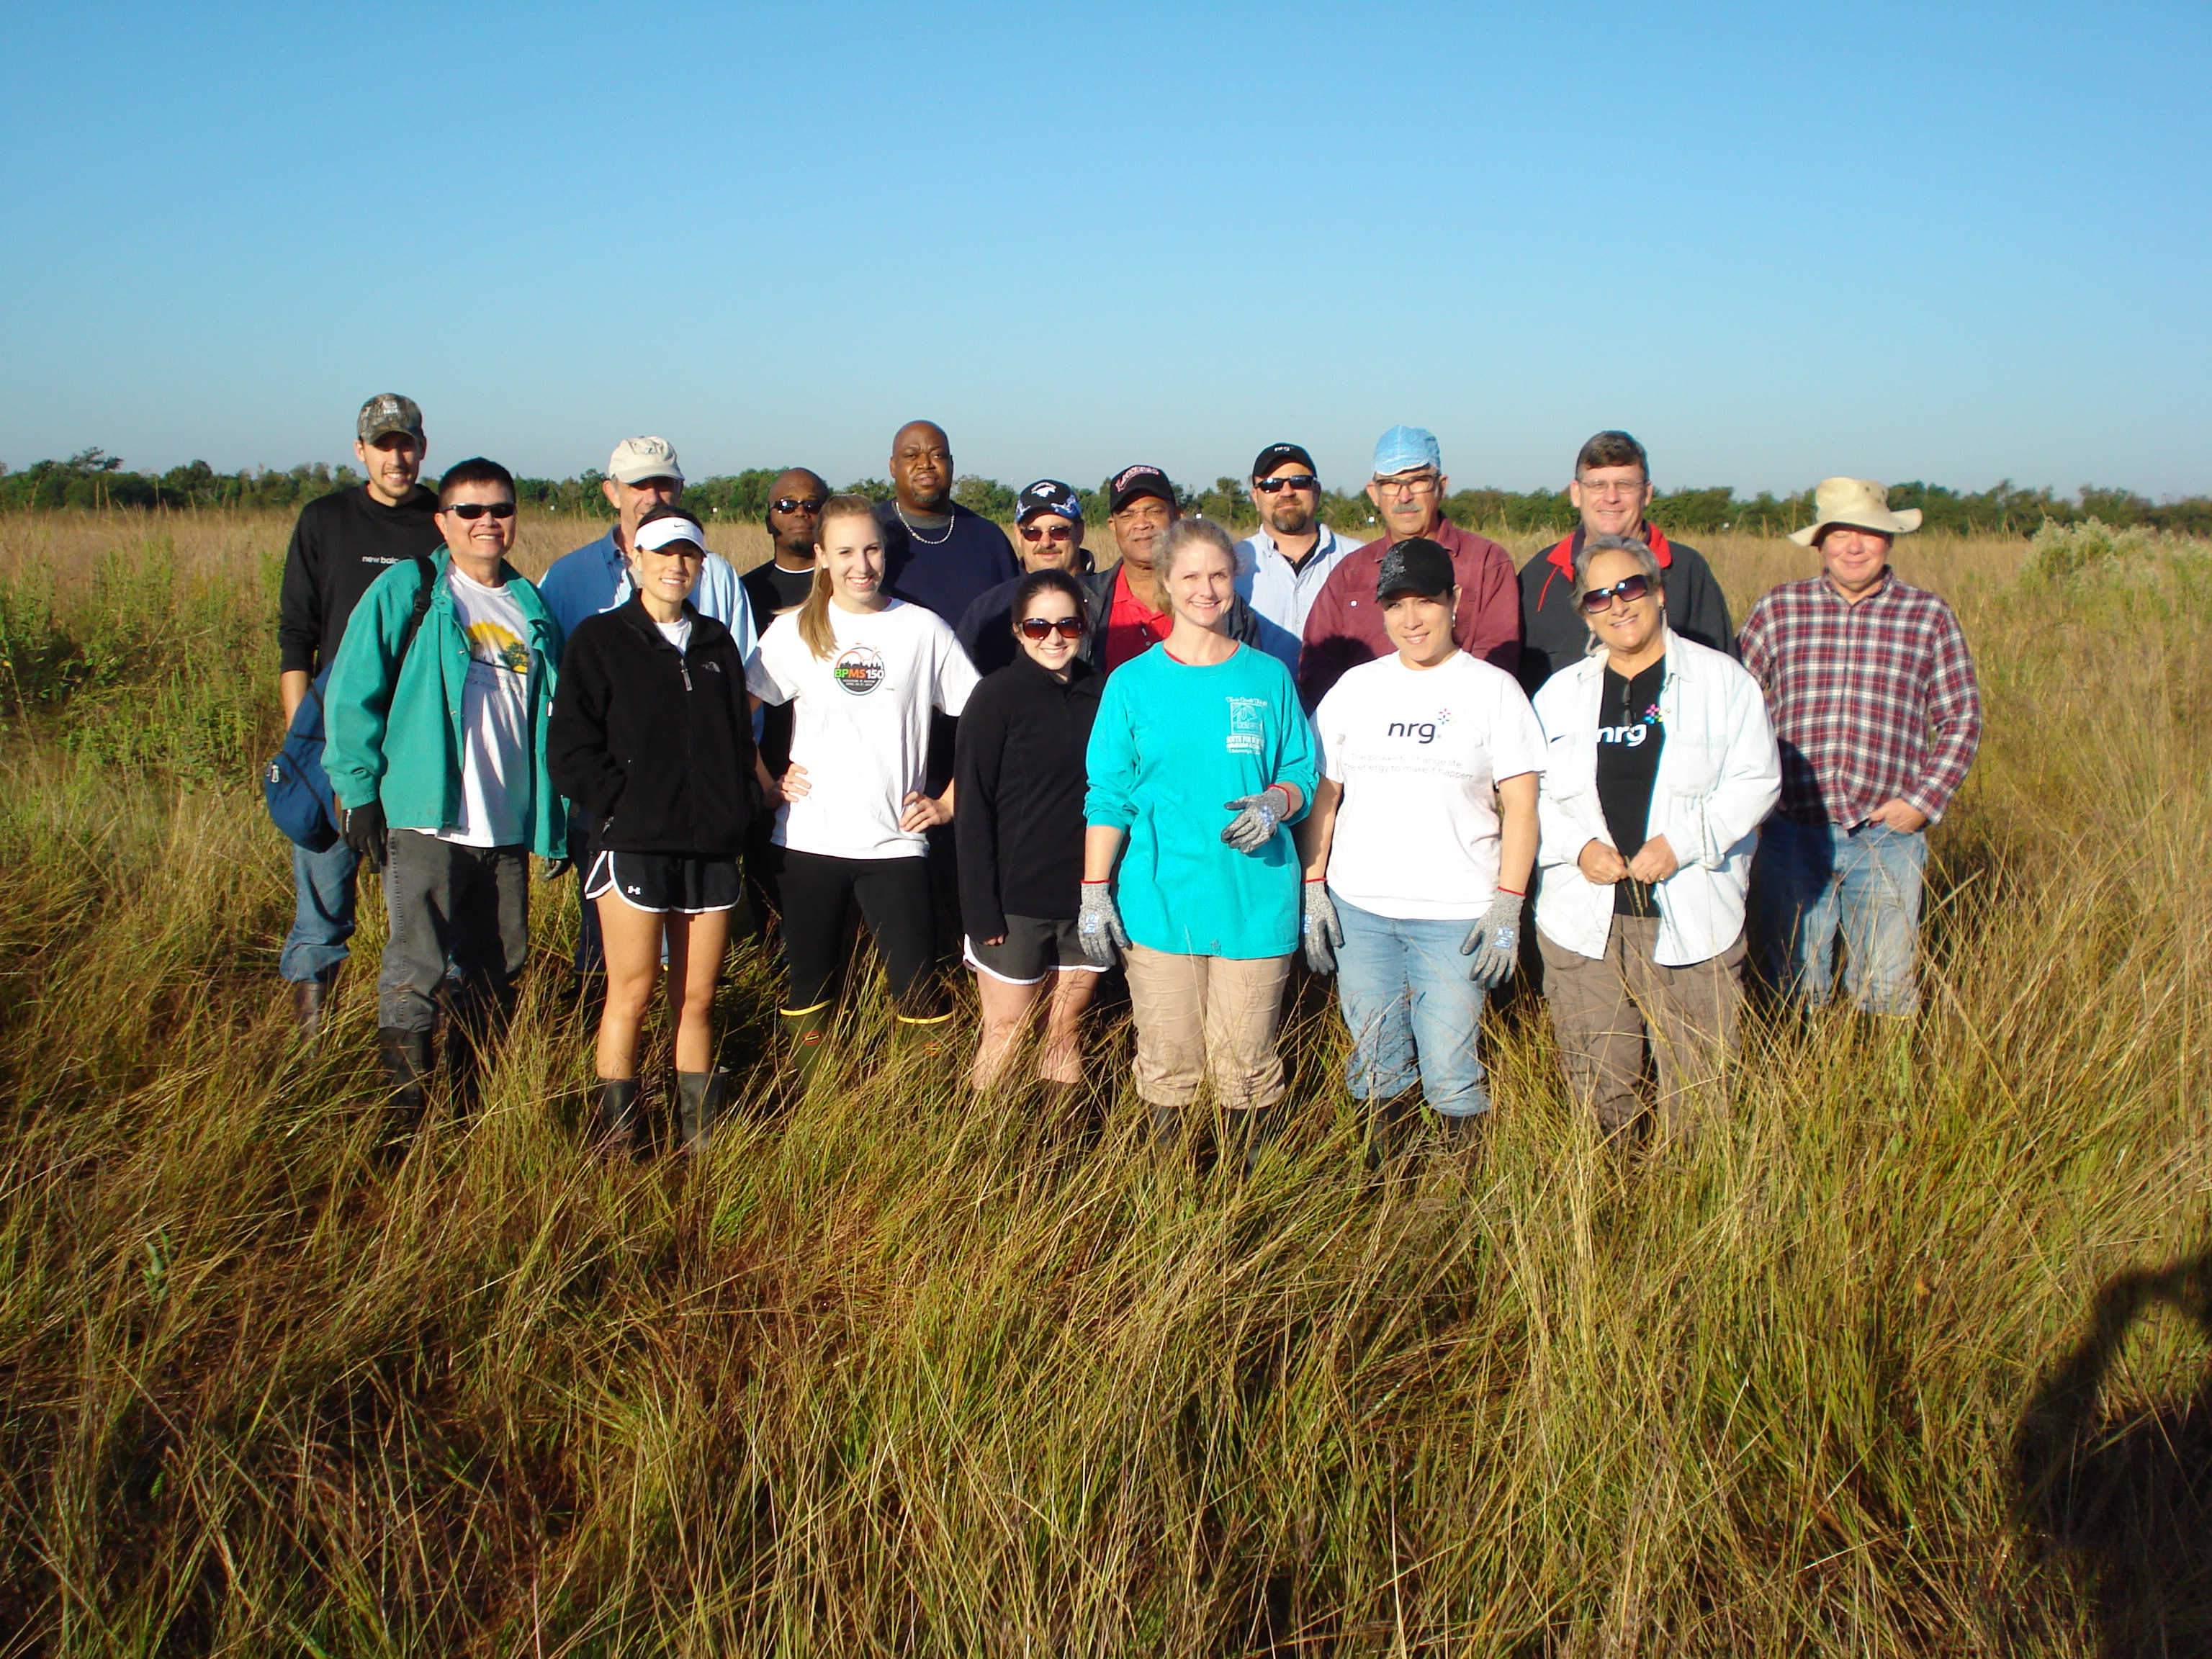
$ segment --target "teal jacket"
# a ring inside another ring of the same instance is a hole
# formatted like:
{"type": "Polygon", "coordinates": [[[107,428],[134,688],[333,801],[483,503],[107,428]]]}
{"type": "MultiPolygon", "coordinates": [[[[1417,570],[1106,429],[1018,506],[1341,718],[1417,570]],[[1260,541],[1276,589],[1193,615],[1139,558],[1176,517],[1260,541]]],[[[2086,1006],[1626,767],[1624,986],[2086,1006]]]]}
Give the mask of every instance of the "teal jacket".
{"type": "Polygon", "coordinates": [[[1316,787],[1316,745],[1288,670],[1267,651],[1244,645],[1221,664],[1204,668],[1179,663],[1157,645],[1115,671],[1106,683],[1088,746],[1085,822],[1124,830],[1127,837],[1117,872],[1117,906],[1131,940],[1158,951],[1249,960],[1288,955],[1298,945],[1301,866],[1286,826],[1255,853],[1239,853],[1219,838],[1233,817],[1224,804],[1284,781],[1298,788],[1302,817],[1316,787]]]}
{"type": "MultiPolygon", "coordinates": [[[[421,580],[412,560],[392,566],[374,582],[349,621],[325,691],[325,766],[337,799],[351,806],[380,798],[390,828],[438,832],[453,828],[459,814],[464,697],[471,648],[453,607],[446,573],[449,554],[442,548],[431,556],[438,577],[419,631],[393,684],[393,672],[421,580]]],[[[565,805],[551,783],[546,761],[547,726],[562,643],[562,633],[533,585],[504,563],[501,572],[530,629],[529,723],[532,763],[520,807],[532,850],[547,858],[567,855],[565,805]]]]}

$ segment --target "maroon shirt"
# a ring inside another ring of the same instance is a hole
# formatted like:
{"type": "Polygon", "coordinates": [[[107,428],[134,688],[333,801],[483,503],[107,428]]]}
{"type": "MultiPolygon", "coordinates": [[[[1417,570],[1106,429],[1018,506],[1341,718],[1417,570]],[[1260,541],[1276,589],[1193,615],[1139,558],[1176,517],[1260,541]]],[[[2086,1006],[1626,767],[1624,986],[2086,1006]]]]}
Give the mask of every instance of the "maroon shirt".
{"type": "MultiPolygon", "coordinates": [[[[1387,537],[1364,544],[1345,557],[1327,580],[1308,614],[1298,671],[1300,696],[1310,712],[1347,670],[1391,652],[1376,589],[1381,559],[1394,540],[1387,537]]],[[[1504,548],[1443,520],[1430,535],[1450,554],[1462,594],[1452,632],[1459,647],[1512,675],[1518,669],[1521,619],[1516,574],[1504,548]]]]}

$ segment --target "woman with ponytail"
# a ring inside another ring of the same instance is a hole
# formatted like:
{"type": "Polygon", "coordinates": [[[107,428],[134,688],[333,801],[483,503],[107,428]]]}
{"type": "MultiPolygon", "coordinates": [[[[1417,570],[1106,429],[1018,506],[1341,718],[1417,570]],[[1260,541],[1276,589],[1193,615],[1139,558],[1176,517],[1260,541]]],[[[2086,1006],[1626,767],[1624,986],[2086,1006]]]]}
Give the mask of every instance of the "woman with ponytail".
{"type": "Polygon", "coordinates": [[[950,627],[926,608],[890,599],[884,589],[884,535],[867,497],[840,494],[822,506],[813,585],[805,603],[769,626],[751,672],[750,690],[768,704],[795,703],[790,764],[779,783],[785,801],[774,838],[782,851],[782,927],[790,981],[781,1018],[804,1083],[826,1054],[850,905],[856,902],[883,957],[901,1032],[935,1043],[950,1012],[933,969],[936,954],[926,831],[951,820],[956,787],[934,798],[924,793],[931,712],[958,714],[978,678],[950,627]]]}

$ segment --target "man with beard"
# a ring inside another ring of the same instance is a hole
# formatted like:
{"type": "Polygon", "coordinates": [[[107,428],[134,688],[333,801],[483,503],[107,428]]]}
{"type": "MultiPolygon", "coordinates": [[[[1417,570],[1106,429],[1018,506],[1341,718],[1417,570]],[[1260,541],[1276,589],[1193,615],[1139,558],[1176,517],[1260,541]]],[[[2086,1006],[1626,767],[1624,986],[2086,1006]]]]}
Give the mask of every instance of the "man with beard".
{"type": "Polygon", "coordinates": [[[1297,675],[1308,612],[1334,569],[1358,544],[1317,519],[1321,486],[1309,453],[1298,445],[1279,441],[1263,449],[1253,465],[1250,485],[1262,527],[1237,544],[1241,568],[1236,590],[1251,606],[1258,619],[1260,645],[1297,675]]]}

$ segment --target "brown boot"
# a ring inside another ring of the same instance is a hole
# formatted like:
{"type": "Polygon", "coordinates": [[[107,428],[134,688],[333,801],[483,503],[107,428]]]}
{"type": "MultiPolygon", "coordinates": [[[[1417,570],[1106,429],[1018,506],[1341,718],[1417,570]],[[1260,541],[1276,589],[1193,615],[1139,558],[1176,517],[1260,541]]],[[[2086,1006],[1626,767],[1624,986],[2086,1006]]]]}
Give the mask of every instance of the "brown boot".
{"type": "Polygon", "coordinates": [[[291,982],[292,1003],[297,1038],[303,1050],[312,1054],[319,1043],[326,1006],[334,1000],[342,963],[325,969],[308,980],[291,982]]]}

